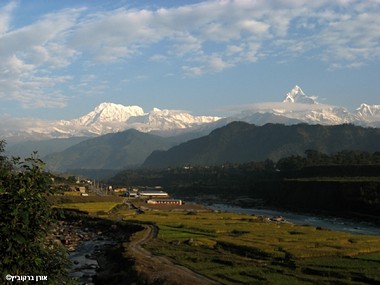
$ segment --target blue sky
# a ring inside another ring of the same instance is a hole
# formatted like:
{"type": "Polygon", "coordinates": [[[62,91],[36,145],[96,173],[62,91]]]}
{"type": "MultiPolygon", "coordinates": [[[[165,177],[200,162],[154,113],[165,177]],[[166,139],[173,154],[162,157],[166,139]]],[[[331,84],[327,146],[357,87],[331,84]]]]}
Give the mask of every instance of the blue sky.
{"type": "Polygon", "coordinates": [[[246,105],[263,102],[279,102],[296,84],[302,87],[306,95],[317,96],[320,103],[343,106],[351,110],[357,108],[360,103],[380,104],[380,2],[376,0],[310,0],[172,1],[133,1],[71,0],[59,1],[37,0],[0,1],[0,113],[8,118],[72,119],[88,113],[101,102],[111,102],[126,105],[139,105],[147,112],[153,108],[186,110],[195,115],[211,115],[226,116],[233,110],[243,109],[246,105]]]}

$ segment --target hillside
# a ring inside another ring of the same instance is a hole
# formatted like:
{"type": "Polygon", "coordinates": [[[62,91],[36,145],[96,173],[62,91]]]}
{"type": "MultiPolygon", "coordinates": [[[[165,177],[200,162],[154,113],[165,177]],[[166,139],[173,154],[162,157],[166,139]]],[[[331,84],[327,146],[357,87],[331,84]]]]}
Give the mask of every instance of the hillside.
{"type": "Polygon", "coordinates": [[[160,167],[179,166],[188,164],[195,165],[210,165],[221,164],[227,162],[244,162],[271,159],[275,161],[283,157],[293,155],[302,155],[306,149],[311,149],[326,153],[330,153],[337,152],[341,150],[351,150],[380,151],[380,130],[373,128],[365,128],[347,124],[343,125],[332,126],[312,125],[302,124],[287,126],[279,124],[267,124],[263,126],[257,126],[242,122],[233,122],[224,127],[217,129],[206,136],[183,143],[166,151],[155,151],[144,162],[143,167],[160,167]]]}
{"type": "Polygon", "coordinates": [[[89,137],[70,137],[70,138],[39,140],[35,141],[23,141],[15,143],[11,143],[7,144],[6,149],[6,154],[14,156],[26,157],[30,156],[33,152],[37,151],[39,156],[43,157],[51,153],[60,152],[64,150],[85,140],[89,139],[89,137]]]}
{"type": "Polygon", "coordinates": [[[48,155],[43,159],[46,163],[48,168],[53,171],[66,171],[72,169],[120,169],[140,165],[149,154],[154,150],[166,150],[174,144],[171,140],[154,135],[143,133],[132,129],[122,132],[109,134],[101,136],[81,142],[61,152],[48,155]]]}

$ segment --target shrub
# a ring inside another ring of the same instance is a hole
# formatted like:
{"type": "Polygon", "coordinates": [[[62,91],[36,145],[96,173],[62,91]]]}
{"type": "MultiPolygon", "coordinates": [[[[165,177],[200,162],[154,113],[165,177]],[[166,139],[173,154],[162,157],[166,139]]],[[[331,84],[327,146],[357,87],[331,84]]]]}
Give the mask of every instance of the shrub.
{"type": "Polygon", "coordinates": [[[0,277],[4,281],[7,274],[20,276],[25,275],[31,276],[32,275],[48,276],[48,284],[56,284],[66,278],[66,271],[70,263],[65,250],[63,246],[54,242],[51,232],[56,221],[50,205],[47,200],[47,197],[50,193],[50,178],[43,170],[44,164],[39,160],[35,154],[25,160],[15,159],[11,160],[2,155],[3,154],[5,142],[0,140],[0,214],[1,218],[0,223],[0,277]]]}

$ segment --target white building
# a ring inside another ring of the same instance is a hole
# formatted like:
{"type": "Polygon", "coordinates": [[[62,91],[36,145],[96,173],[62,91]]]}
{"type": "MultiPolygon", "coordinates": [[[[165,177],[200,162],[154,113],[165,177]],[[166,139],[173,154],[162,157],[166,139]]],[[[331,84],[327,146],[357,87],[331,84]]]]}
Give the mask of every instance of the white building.
{"type": "Polygon", "coordinates": [[[166,192],[159,190],[151,190],[147,191],[140,191],[139,194],[140,197],[169,197],[169,194],[166,192]]]}
{"type": "Polygon", "coordinates": [[[170,205],[181,205],[183,204],[182,200],[176,199],[150,199],[146,201],[148,202],[146,203],[151,204],[157,205],[155,204],[170,205]]]}

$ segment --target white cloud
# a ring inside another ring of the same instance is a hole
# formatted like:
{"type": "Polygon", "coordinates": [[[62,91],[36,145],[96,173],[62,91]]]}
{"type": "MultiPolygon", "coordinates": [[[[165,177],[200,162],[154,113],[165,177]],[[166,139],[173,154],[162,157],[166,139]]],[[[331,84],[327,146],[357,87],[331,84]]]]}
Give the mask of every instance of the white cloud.
{"type": "Polygon", "coordinates": [[[2,115],[1,114],[0,119],[3,122],[0,126],[0,131],[15,131],[13,130],[25,131],[31,128],[38,128],[43,129],[47,127],[51,127],[54,123],[50,121],[47,121],[35,118],[29,118],[31,117],[25,118],[15,118],[8,115],[2,115]]]}
{"type": "Polygon", "coordinates": [[[182,69],[186,77],[187,76],[191,76],[189,77],[195,76],[199,76],[203,74],[204,72],[204,67],[198,66],[183,66],[182,69]]]}
{"type": "Polygon", "coordinates": [[[366,1],[371,4],[364,5],[359,1],[294,1],[290,0],[276,1],[245,1],[210,1],[192,5],[154,10],[121,9],[92,15],[80,23],[74,33],[73,42],[74,46],[93,53],[96,59],[106,62],[114,62],[120,59],[144,54],[146,48],[157,45],[166,45],[167,57],[181,57],[186,61],[198,61],[202,65],[208,65],[211,55],[224,49],[221,59],[235,54],[237,58],[228,60],[229,64],[247,61],[256,62],[259,56],[299,56],[311,50],[332,64],[343,64],[339,61],[346,61],[371,60],[378,57],[379,29],[369,29],[377,26],[380,20],[378,16],[379,4],[373,1],[366,1]]]}
{"type": "MultiPolygon", "coordinates": [[[[74,25],[81,10],[75,9],[68,9],[45,15],[35,22],[19,28],[13,29],[8,27],[2,29],[3,33],[0,33],[0,59],[2,63],[0,70],[0,98],[3,100],[11,100],[18,101],[23,108],[50,108],[65,107],[67,99],[66,96],[56,87],[70,80],[72,76],[52,73],[56,69],[61,69],[69,65],[78,53],[74,50],[66,46],[66,39],[70,29],[74,25]]],[[[12,2],[5,7],[14,6],[12,2]]],[[[10,14],[8,22],[12,20],[10,14]]]]}
{"type": "Polygon", "coordinates": [[[167,56],[166,56],[162,54],[155,54],[149,58],[151,61],[158,62],[163,62],[167,60],[167,56]]]}
{"type": "Polygon", "coordinates": [[[108,88],[110,88],[109,82],[105,80],[102,80],[95,75],[93,74],[84,74],[80,79],[78,83],[71,83],[70,87],[69,88],[74,96],[83,96],[90,97],[105,93],[108,88]]]}
{"type": "Polygon", "coordinates": [[[17,5],[15,1],[13,1],[0,8],[0,35],[5,33],[8,31],[10,22],[11,20],[11,14],[13,10],[17,7],[17,5]]]}
{"type": "Polygon", "coordinates": [[[202,41],[198,38],[190,34],[186,33],[179,33],[174,36],[173,37],[175,42],[172,46],[170,50],[170,53],[175,55],[176,56],[180,57],[187,56],[202,55],[203,54],[202,49],[202,41]]]}
{"type": "MultiPolygon", "coordinates": [[[[328,23],[328,27],[322,31],[318,37],[322,45],[326,46],[324,53],[324,59],[328,61],[334,58],[338,60],[336,63],[343,63],[343,65],[352,65],[352,63],[363,62],[373,59],[377,60],[380,59],[380,48],[379,44],[380,38],[380,30],[376,27],[380,27],[380,19],[377,14],[369,11],[363,12],[365,13],[359,12],[357,14],[343,15],[346,17],[341,17],[336,21],[328,23]]],[[[380,13],[379,6],[376,12],[380,13]]]]}
{"type": "Polygon", "coordinates": [[[232,66],[232,64],[222,59],[221,56],[217,55],[218,54],[214,54],[209,58],[208,62],[208,66],[211,71],[219,72],[227,68],[232,66]]]}
{"type": "MultiPolygon", "coordinates": [[[[274,57],[277,61],[294,60],[300,57],[310,57],[314,60],[323,60],[329,69],[346,68],[356,68],[380,59],[380,3],[376,0],[341,0],[337,1],[319,0],[281,0],[277,1],[235,0],[216,0],[169,8],[149,9],[133,9],[124,7],[113,10],[93,12],[89,9],[65,9],[44,15],[33,22],[17,28],[12,26],[17,14],[18,2],[10,2],[0,8],[0,59],[2,63],[0,70],[0,99],[18,101],[24,106],[38,106],[51,107],[64,106],[67,99],[59,87],[72,79],[66,75],[67,69],[74,63],[84,68],[86,63],[91,62],[93,69],[98,64],[124,64],[128,69],[128,60],[136,56],[141,60],[161,62],[168,61],[177,65],[177,69],[186,76],[200,76],[206,73],[218,72],[243,64],[252,64],[265,57],[274,57]]],[[[99,94],[110,85],[103,82],[98,88],[94,88],[92,94],[99,94]]]]}

